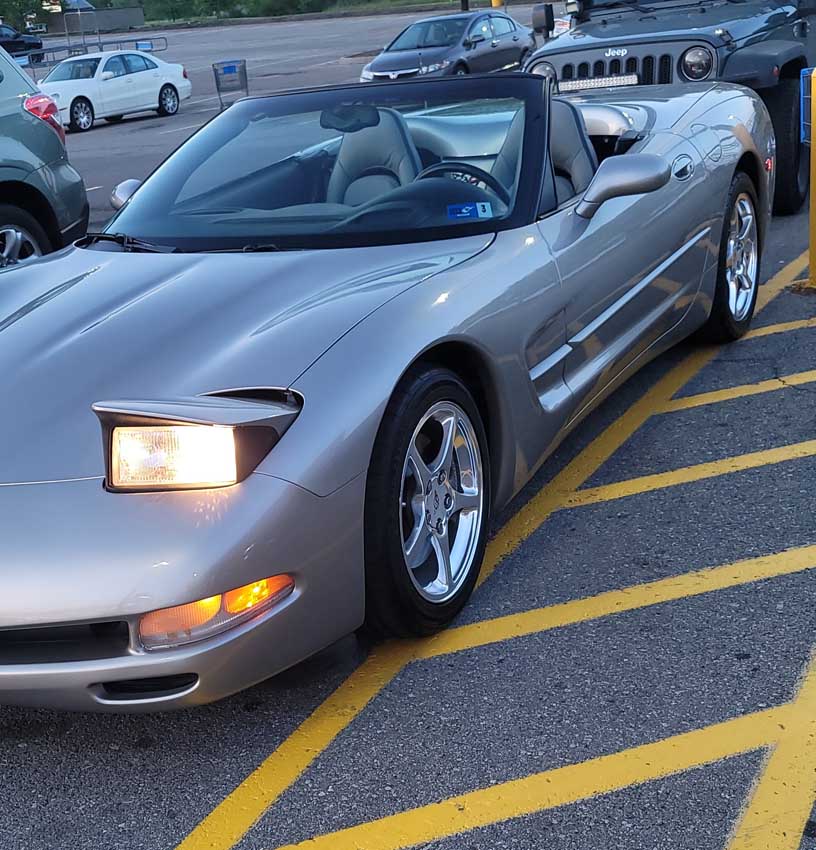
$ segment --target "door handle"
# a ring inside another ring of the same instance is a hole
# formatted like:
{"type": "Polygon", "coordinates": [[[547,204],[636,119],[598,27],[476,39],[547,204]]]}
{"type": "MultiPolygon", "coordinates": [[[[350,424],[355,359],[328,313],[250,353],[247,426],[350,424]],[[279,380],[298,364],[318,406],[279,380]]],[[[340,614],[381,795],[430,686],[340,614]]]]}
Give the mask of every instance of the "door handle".
{"type": "Polygon", "coordinates": [[[516,35],[511,39],[515,42],[517,42],[519,41],[519,37],[520,36],[516,35]]]}
{"type": "Polygon", "coordinates": [[[694,163],[690,156],[683,154],[675,159],[672,165],[672,174],[677,180],[684,181],[690,179],[694,172],[694,163]]]}
{"type": "Polygon", "coordinates": [[[499,43],[496,39],[491,42],[491,46],[495,48],[496,47],[497,47],[499,43]]]}

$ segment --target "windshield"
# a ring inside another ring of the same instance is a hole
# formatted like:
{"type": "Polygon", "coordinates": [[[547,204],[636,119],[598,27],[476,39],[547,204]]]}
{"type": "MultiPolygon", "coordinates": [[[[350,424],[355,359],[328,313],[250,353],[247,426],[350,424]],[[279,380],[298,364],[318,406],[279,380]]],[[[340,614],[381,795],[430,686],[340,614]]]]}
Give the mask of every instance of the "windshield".
{"type": "Polygon", "coordinates": [[[464,18],[453,18],[449,19],[438,19],[420,22],[410,26],[399,35],[387,48],[388,52],[453,46],[459,43],[463,37],[468,20],[464,18]]]}
{"type": "Polygon", "coordinates": [[[87,59],[75,60],[64,62],[54,67],[42,82],[52,82],[88,79],[93,78],[100,61],[99,57],[91,59],[87,59]]]}
{"type": "MultiPolygon", "coordinates": [[[[489,81],[452,78],[446,81],[381,85],[319,91],[243,100],[213,120],[163,164],[110,223],[106,231],[184,250],[226,250],[273,245],[280,248],[314,248],[416,241],[504,229],[528,214],[539,162],[543,164],[543,150],[526,167],[531,180],[524,180],[530,122],[543,111],[540,79],[498,75],[489,81]]],[[[531,144],[541,144],[541,134],[531,144]]]]}

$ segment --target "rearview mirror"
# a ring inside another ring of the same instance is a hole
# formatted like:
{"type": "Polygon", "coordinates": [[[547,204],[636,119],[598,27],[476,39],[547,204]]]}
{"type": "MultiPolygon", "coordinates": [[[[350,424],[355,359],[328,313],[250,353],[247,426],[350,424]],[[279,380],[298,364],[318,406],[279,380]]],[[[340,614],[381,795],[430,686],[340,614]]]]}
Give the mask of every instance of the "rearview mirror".
{"type": "Polygon", "coordinates": [[[141,185],[141,181],[137,179],[127,179],[116,185],[111,193],[110,200],[111,207],[115,210],[119,210],[130,198],[141,185]]]}
{"type": "Polygon", "coordinates": [[[109,80],[114,78],[114,73],[111,71],[103,71],[101,75],[101,80],[104,81],[109,80]]]}
{"type": "Polygon", "coordinates": [[[539,4],[533,7],[532,14],[532,27],[536,33],[543,34],[546,38],[550,38],[555,27],[555,19],[553,5],[547,2],[546,4],[539,4]]]}
{"type": "Polygon", "coordinates": [[[654,154],[626,154],[609,157],[602,162],[576,208],[576,214],[587,219],[592,218],[603,203],[613,198],[650,192],[658,189],[667,184],[670,178],[670,165],[661,157],[654,154]]]}

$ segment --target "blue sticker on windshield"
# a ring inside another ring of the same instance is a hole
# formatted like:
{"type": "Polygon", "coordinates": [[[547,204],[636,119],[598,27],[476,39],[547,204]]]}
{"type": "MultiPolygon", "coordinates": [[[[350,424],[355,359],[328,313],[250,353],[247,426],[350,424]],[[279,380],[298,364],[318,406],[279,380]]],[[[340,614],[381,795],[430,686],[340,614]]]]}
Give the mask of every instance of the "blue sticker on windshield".
{"type": "Polygon", "coordinates": [[[456,220],[465,219],[482,219],[493,218],[492,207],[490,203],[483,203],[458,204],[448,205],[447,210],[448,218],[456,220]]]}

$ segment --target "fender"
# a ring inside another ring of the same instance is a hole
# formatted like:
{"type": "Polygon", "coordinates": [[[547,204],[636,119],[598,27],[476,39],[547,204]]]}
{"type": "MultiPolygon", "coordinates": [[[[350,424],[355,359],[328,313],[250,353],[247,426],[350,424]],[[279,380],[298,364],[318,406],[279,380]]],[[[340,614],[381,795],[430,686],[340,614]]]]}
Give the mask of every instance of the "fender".
{"type": "Polygon", "coordinates": [[[802,66],[807,66],[807,62],[804,44],[779,40],[767,40],[744,47],[727,56],[720,76],[722,80],[739,83],[754,88],[764,88],[777,86],[779,78],[779,70],[774,74],[774,68],[780,69],[786,64],[792,61],[801,60],[802,66]]]}

